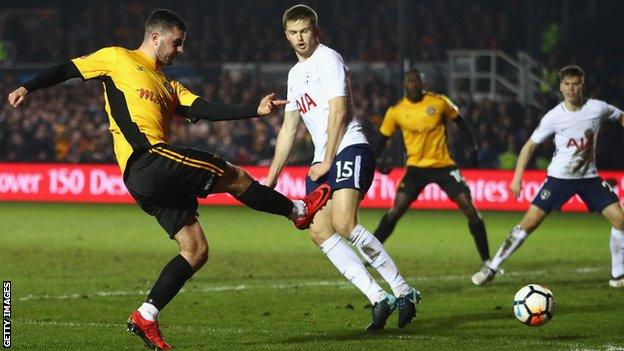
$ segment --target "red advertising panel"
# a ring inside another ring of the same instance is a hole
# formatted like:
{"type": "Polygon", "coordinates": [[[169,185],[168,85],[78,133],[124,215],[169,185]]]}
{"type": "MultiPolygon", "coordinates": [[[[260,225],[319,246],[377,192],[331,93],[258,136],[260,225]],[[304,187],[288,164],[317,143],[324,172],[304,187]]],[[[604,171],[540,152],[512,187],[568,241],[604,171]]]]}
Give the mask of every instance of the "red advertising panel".
{"type": "MultiPolygon", "coordinates": [[[[129,203],[133,202],[124,185],[119,169],[116,165],[35,164],[13,163],[0,163],[0,201],[80,202],[119,203],[129,203]]],[[[537,193],[545,176],[545,171],[526,171],[524,179],[524,185],[520,199],[514,199],[508,188],[512,175],[512,171],[490,170],[463,170],[462,174],[471,190],[476,207],[481,210],[525,210],[530,202],[537,193]]],[[[376,174],[374,181],[362,204],[363,207],[389,207],[394,199],[396,186],[403,176],[404,169],[398,168],[388,175],[376,174]]],[[[290,198],[301,198],[305,193],[305,178],[308,167],[288,167],[282,172],[276,189],[290,198]]],[[[422,192],[412,207],[430,209],[452,209],[457,208],[436,184],[430,184],[422,192]]],[[[216,194],[200,200],[200,204],[241,205],[236,199],[226,194],[216,194]]],[[[624,194],[624,172],[605,172],[600,173],[604,179],[613,179],[616,184],[615,191],[619,194],[624,194]]],[[[585,206],[579,198],[574,197],[563,207],[563,211],[585,211],[585,206]]],[[[267,167],[244,167],[252,176],[262,182],[268,171],[267,167]]]]}

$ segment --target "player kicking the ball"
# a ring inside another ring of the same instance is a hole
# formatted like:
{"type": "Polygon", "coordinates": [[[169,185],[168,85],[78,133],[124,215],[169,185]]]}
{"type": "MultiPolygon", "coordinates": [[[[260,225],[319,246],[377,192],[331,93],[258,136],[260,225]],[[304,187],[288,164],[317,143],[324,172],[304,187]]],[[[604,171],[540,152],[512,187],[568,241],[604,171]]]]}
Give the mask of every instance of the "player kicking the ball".
{"type": "Polygon", "coordinates": [[[154,217],[171,238],[178,243],[180,253],[165,265],[143,304],[129,316],[127,326],[129,331],[142,338],[148,348],[168,351],[171,347],[162,337],[157,317],[184,285],[208,260],[208,242],[198,218],[198,198],[205,198],[208,194],[229,193],[245,205],[259,211],[281,215],[294,221],[297,227],[306,227],[328,198],[329,190],[325,185],[302,200],[293,201],[254,180],[246,171],[209,152],[171,145],[168,141],[167,126],[175,114],[195,122],[200,119],[212,121],[248,118],[270,114],[287,101],[274,99],[274,94],[267,95],[257,106],[213,104],[193,94],[178,82],[170,79],[162,73],[161,67],[172,64],[183,51],[187,27],[179,16],[169,10],[155,10],[146,22],[144,39],[139,49],[131,50],[120,47],[107,47],[88,55],[65,62],[45,70],[10,94],[8,98],[10,106],[19,107],[33,91],[55,85],[71,78],[94,79],[102,81],[105,88],[106,109],[110,123],[116,157],[124,177],[124,182],[131,195],[143,210],[154,217]]]}
{"type": "Polygon", "coordinates": [[[602,101],[593,99],[583,99],[584,73],[579,66],[566,66],[559,72],[560,90],[565,100],[553,108],[543,117],[538,127],[523,147],[518,158],[513,179],[510,188],[515,197],[519,196],[522,186],[521,180],[525,167],[537,146],[553,134],[556,150],[548,168],[548,176],[520,223],[515,226],[490,263],[485,265],[481,270],[472,276],[472,282],[476,285],[482,285],[492,280],[501,265],[543,221],[550,211],[557,209],[578,193],[590,211],[600,212],[612,224],[610,243],[612,262],[611,279],[608,284],[613,287],[624,287],[624,214],[618,198],[609,185],[598,176],[595,164],[595,153],[596,137],[601,122],[606,119],[620,121],[624,127],[624,114],[621,110],[602,101]]]}
{"type": "Polygon", "coordinates": [[[360,201],[371,185],[375,168],[374,155],[358,121],[354,115],[347,67],[338,53],[318,41],[317,15],[309,6],[297,5],[285,11],[283,21],[286,37],[294,50],[299,61],[290,71],[288,77],[288,99],[290,103],[286,105],[284,121],[279,133],[274,156],[267,179],[267,185],[275,186],[279,175],[287,161],[294,142],[298,126],[302,118],[311,135],[315,148],[313,163],[306,179],[307,193],[321,185],[329,184],[333,190],[332,197],[325,208],[316,214],[310,228],[311,239],[344,276],[367,296],[373,306],[373,319],[367,330],[381,330],[395,307],[399,312],[398,327],[403,328],[414,318],[420,297],[419,293],[407,284],[383,246],[368,230],[358,223],[357,214],[360,201]],[[355,247],[368,263],[377,270],[390,286],[394,295],[387,294],[371,276],[360,259],[349,244],[355,247]]]}

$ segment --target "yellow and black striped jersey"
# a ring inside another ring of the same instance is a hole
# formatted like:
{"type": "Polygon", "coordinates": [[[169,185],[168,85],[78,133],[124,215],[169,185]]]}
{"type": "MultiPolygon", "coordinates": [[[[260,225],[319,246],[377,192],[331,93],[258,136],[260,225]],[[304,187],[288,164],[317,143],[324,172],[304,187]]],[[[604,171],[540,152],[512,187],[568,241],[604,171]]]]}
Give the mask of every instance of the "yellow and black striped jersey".
{"type": "Polygon", "coordinates": [[[422,100],[415,103],[410,101],[405,97],[387,110],[380,129],[381,134],[390,137],[395,131],[397,127],[401,129],[407,154],[407,165],[422,168],[437,168],[451,166],[455,164],[449,153],[446,137],[446,130],[443,118],[454,119],[459,116],[459,109],[445,96],[429,92],[425,92],[422,100]]]}
{"type": "Polygon", "coordinates": [[[128,160],[134,151],[141,150],[146,150],[153,145],[161,143],[168,143],[168,134],[170,122],[179,106],[190,106],[198,96],[193,94],[181,84],[167,77],[157,68],[154,60],[138,50],[130,50],[120,47],[107,47],[88,55],[72,60],[85,80],[95,78],[103,80],[105,100],[105,109],[108,114],[113,141],[115,154],[122,173],[124,172],[128,160]]]}

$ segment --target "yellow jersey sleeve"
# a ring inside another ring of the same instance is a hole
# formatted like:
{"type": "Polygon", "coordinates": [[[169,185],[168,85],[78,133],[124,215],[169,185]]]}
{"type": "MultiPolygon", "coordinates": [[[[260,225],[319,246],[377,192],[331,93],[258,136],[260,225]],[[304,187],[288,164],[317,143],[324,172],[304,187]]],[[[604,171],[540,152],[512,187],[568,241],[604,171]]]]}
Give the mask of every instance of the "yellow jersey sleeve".
{"type": "Polygon", "coordinates": [[[76,66],[85,80],[107,75],[114,70],[117,62],[117,49],[114,47],[105,47],[93,53],[77,58],[71,60],[76,66]]]}
{"type": "Polygon", "coordinates": [[[459,110],[457,106],[446,96],[444,95],[439,95],[442,99],[443,103],[443,116],[452,120],[453,119],[457,118],[459,115],[459,110]]]}
{"type": "Polygon", "coordinates": [[[379,130],[382,135],[389,137],[393,135],[396,129],[396,122],[394,118],[394,109],[395,108],[391,107],[387,110],[379,130]]]}
{"type": "Polygon", "coordinates": [[[185,86],[180,83],[176,81],[172,81],[171,83],[179,101],[179,104],[183,106],[191,106],[191,105],[199,96],[196,95],[191,92],[185,86]]]}

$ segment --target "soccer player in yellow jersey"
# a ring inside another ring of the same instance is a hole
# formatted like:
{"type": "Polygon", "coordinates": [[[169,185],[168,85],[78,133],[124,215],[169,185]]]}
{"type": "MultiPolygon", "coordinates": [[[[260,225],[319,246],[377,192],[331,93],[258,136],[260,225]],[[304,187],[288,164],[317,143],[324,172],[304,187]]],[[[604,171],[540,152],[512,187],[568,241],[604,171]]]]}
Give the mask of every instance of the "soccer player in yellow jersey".
{"type": "Polygon", "coordinates": [[[105,108],[109,118],[115,153],[129,192],[144,211],[155,217],[171,239],[176,240],[179,246],[179,254],[166,264],[144,303],[128,318],[128,330],[142,338],[149,348],[166,351],[172,347],[163,340],[157,321],[158,314],[171,300],[193,274],[205,264],[208,258],[208,244],[197,214],[198,196],[203,198],[212,193],[230,193],[245,205],[260,211],[282,215],[294,221],[298,228],[305,229],[329,197],[329,187],[322,187],[301,200],[292,201],[267,186],[261,185],[242,169],[209,152],[169,145],[167,133],[169,123],[176,114],[194,122],[200,119],[212,121],[246,118],[271,114],[278,106],[286,105],[287,101],[274,99],[274,93],[264,97],[258,107],[237,105],[213,104],[193,94],[178,82],[162,74],[161,67],[172,64],[183,51],[187,25],[178,15],[168,10],[155,10],[146,22],[143,42],[137,50],[130,50],[120,47],[107,47],[88,55],[70,60],[43,71],[31,80],[8,95],[9,105],[18,108],[31,92],[57,84],[71,78],[97,79],[103,82],[105,93],[105,108]]]}
{"type": "MultiPolygon", "coordinates": [[[[486,230],[482,219],[472,203],[470,191],[463,179],[458,168],[449,153],[446,135],[445,120],[453,121],[458,127],[461,134],[472,146],[467,151],[472,167],[478,164],[476,149],[470,131],[461,117],[457,108],[446,96],[423,91],[422,73],[415,68],[405,73],[403,85],[405,95],[398,103],[387,110],[380,129],[380,136],[375,152],[378,159],[389,138],[397,128],[401,129],[407,155],[407,167],[405,175],[399,184],[392,208],[383,216],[374,234],[382,243],[390,236],[398,221],[416,199],[424,187],[430,183],[437,183],[458,206],[467,218],[469,229],[475,241],[481,260],[484,264],[490,259],[486,230]]],[[[383,173],[388,173],[387,169],[380,167],[381,162],[377,162],[379,170],[383,173]]]]}

